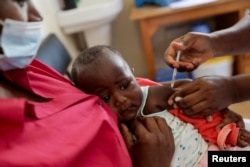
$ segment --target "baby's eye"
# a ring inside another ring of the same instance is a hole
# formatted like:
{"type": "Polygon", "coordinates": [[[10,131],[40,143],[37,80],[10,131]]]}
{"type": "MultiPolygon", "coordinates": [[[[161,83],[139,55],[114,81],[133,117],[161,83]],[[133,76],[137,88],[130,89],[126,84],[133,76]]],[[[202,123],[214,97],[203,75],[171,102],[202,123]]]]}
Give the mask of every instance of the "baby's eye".
{"type": "Polygon", "coordinates": [[[128,88],[130,84],[130,82],[126,83],[121,86],[121,90],[124,90],[128,88]]]}
{"type": "Polygon", "coordinates": [[[108,95],[104,96],[101,98],[106,102],[108,102],[110,100],[110,96],[108,95]]]}

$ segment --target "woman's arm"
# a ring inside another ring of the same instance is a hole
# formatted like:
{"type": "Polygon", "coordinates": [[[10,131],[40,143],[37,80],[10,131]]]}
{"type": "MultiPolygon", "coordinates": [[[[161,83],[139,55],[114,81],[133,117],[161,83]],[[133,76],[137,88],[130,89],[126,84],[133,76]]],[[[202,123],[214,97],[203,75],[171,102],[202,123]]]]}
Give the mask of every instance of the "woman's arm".
{"type": "Polygon", "coordinates": [[[190,32],[174,40],[169,46],[166,50],[164,56],[166,63],[170,66],[178,69],[178,71],[191,71],[197,68],[201,64],[211,58],[216,56],[220,56],[230,54],[234,54],[245,53],[250,51],[249,39],[250,31],[250,15],[248,11],[248,14],[237,23],[231,27],[226,29],[217,31],[209,34],[201,33],[190,32]],[[180,61],[178,62],[175,61],[178,49],[181,53],[180,61]]]}
{"type": "Polygon", "coordinates": [[[229,28],[211,33],[213,52],[214,50],[214,56],[218,56],[230,54],[236,54],[249,52],[250,50],[249,35],[250,37],[250,13],[248,10],[248,12],[244,18],[243,18],[237,23],[233,26],[229,28]]]}
{"type": "Polygon", "coordinates": [[[223,109],[234,103],[242,102],[243,101],[250,100],[250,74],[241,74],[243,75],[232,76],[234,77],[211,76],[207,76],[196,79],[194,81],[184,85],[170,97],[169,102],[170,106],[171,105],[176,102],[178,106],[186,115],[193,116],[205,116],[210,115],[215,112],[223,109]],[[175,97],[183,97],[177,102],[174,101],[175,97]]]}
{"type": "Polygon", "coordinates": [[[229,28],[211,33],[212,45],[214,53],[214,56],[218,56],[230,54],[236,54],[249,52],[250,50],[249,38],[250,34],[250,13],[249,10],[246,14],[246,16],[233,26],[229,28]]]}

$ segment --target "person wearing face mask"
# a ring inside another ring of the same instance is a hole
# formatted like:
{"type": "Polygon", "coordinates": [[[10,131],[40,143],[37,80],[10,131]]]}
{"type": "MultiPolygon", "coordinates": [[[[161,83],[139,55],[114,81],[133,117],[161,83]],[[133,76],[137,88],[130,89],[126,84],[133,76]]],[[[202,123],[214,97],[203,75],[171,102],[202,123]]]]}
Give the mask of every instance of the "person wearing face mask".
{"type": "Polygon", "coordinates": [[[0,45],[3,53],[0,58],[0,69],[4,71],[19,68],[24,68],[31,63],[31,62],[36,54],[40,44],[41,36],[40,32],[41,28],[41,21],[33,22],[26,22],[18,21],[11,19],[6,18],[3,22],[1,19],[0,24],[1,26],[2,24],[2,30],[0,45]]]}
{"type": "Polygon", "coordinates": [[[23,166],[30,167],[51,166],[70,167],[87,166],[96,167],[101,166],[110,167],[108,166],[131,167],[133,163],[135,167],[164,167],[169,166],[174,151],[173,142],[173,136],[165,121],[159,117],[140,119],[131,122],[131,128],[136,136],[137,142],[132,144],[132,137],[128,128],[122,124],[124,137],[120,135],[117,118],[108,106],[95,96],[87,95],[80,90],[74,87],[70,81],[51,68],[35,59],[40,40],[41,17],[34,7],[31,0],[0,0],[0,44],[1,48],[0,55],[0,144],[0,166],[13,167],[23,166]],[[131,143],[128,153],[124,140],[131,143]]]}

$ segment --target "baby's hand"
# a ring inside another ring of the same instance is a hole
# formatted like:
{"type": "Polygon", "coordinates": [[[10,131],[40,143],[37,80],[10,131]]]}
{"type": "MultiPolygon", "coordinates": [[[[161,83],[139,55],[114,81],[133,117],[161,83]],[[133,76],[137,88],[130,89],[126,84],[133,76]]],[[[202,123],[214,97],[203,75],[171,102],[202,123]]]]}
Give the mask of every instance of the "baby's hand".
{"type": "Polygon", "coordinates": [[[221,123],[216,126],[216,129],[220,129],[224,127],[226,125],[234,122],[235,124],[236,122],[236,126],[240,128],[244,128],[245,127],[244,122],[242,116],[238,114],[227,108],[226,108],[222,110],[221,113],[223,119],[221,123]]]}
{"type": "Polygon", "coordinates": [[[250,145],[250,132],[245,129],[241,128],[239,131],[239,133],[237,141],[237,145],[241,147],[245,147],[250,145]]]}

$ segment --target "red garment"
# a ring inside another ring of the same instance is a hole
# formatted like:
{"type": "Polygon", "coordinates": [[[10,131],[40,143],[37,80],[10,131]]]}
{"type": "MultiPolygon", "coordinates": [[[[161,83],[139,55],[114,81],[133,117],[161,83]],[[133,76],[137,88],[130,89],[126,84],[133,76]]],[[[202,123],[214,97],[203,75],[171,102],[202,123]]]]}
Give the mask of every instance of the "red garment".
{"type": "Polygon", "coordinates": [[[4,99],[0,99],[0,166],[9,167],[67,167],[131,167],[132,163],[126,147],[117,125],[118,123],[116,115],[97,97],[85,94],[73,86],[71,82],[52,69],[38,61],[34,60],[31,65],[25,69],[2,72],[7,79],[18,84],[29,91],[48,99],[48,102],[32,102],[22,98],[4,99]]]}
{"type": "MultiPolygon", "coordinates": [[[[172,109],[174,110],[169,110],[169,112],[176,116],[181,120],[185,122],[190,123],[196,128],[203,137],[206,140],[214,144],[218,144],[220,142],[217,142],[219,133],[223,133],[224,128],[220,131],[216,130],[215,127],[222,121],[222,117],[220,113],[221,112],[217,112],[212,115],[213,116],[213,120],[212,122],[208,122],[203,118],[192,118],[185,115],[181,113],[179,109],[172,109]]],[[[225,140],[225,144],[231,144],[229,145],[234,146],[237,144],[237,140],[239,132],[239,128],[237,128],[235,123],[231,123],[233,124],[230,124],[231,131],[226,135],[228,136],[224,136],[225,140]]],[[[137,78],[138,83],[142,86],[146,86],[161,85],[158,83],[150,80],[146,80],[142,78],[137,78]]],[[[224,140],[223,138],[219,140],[224,140]]]]}
{"type": "MultiPolygon", "coordinates": [[[[220,112],[217,112],[212,115],[213,117],[213,121],[211,122],[207,122],[206,119],[202,118],[192,118],[187,116],[183,114],[177,109],[173,109],[168,111],[172,113],[172,114],[176,116],[180,119],[185,122],[191,123],[199,132],[203,137],[203,138],[211,143],[215,144],[219,144],[217,141],[218,141],[217,136],[218,138],[219,133],[223,133],[223,130],[225,129],[220,130],[216,130],[215,127],[223,120],[221,115],[220,112]]],[[[239,128],[237,128],[235,123],[231,123],[231,132],[227,134],[228,135],[223,137],[225,138],[225,144],[230,144],[228,145],[234,146],[237,144],[237,140],[239,132],[239,128]]],[[[222,147],[220,143],[220,147],[221,148],[222,147]]],[[[220,139],[223,140],[224,140],[224,139],[220,139]]]]}

